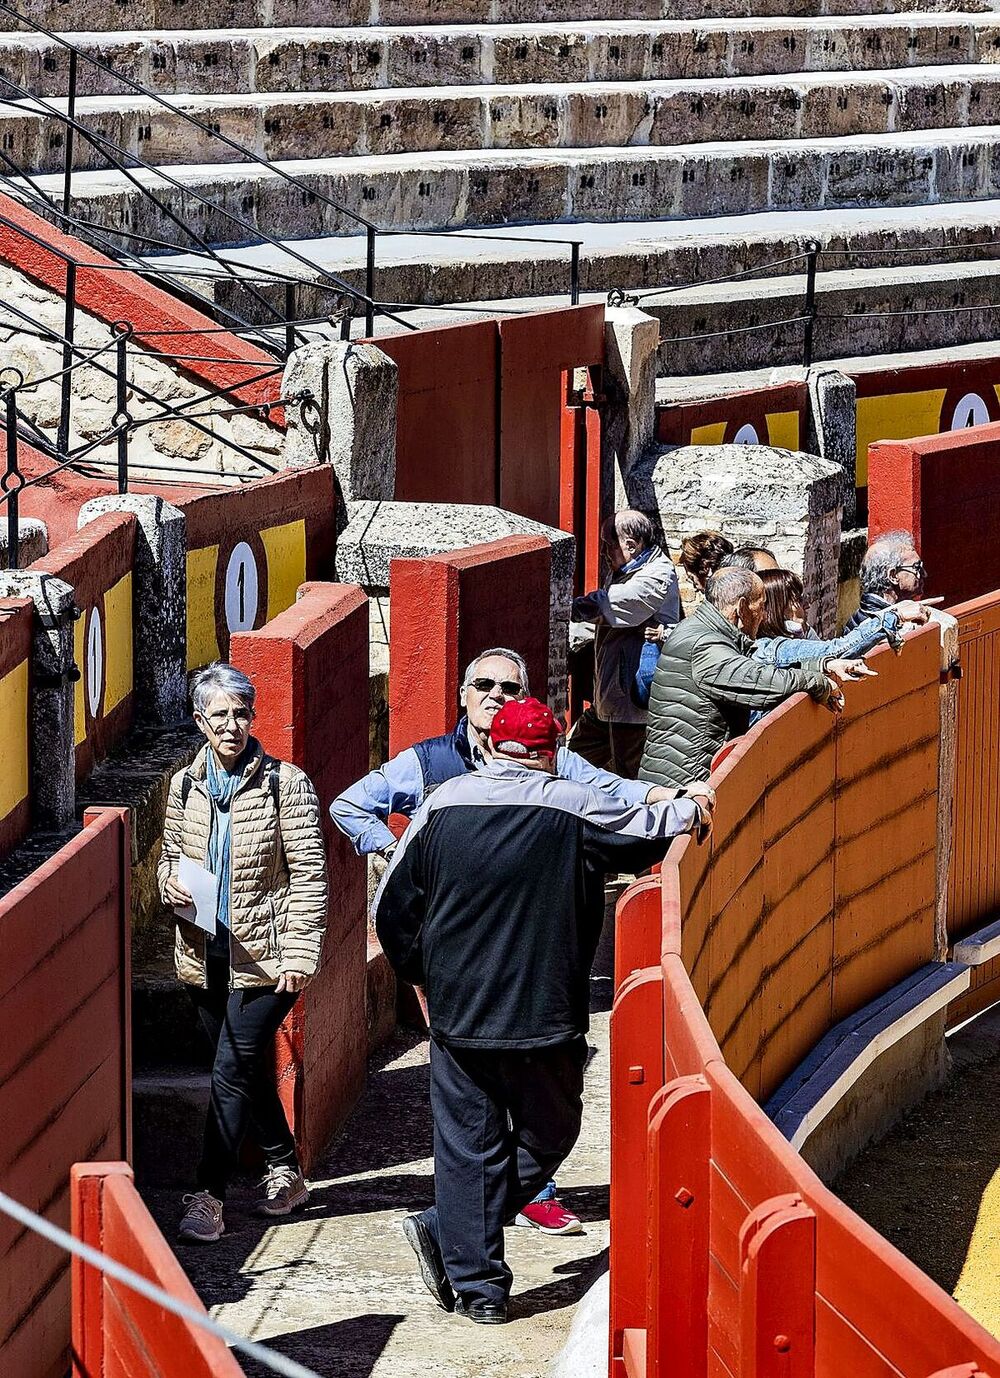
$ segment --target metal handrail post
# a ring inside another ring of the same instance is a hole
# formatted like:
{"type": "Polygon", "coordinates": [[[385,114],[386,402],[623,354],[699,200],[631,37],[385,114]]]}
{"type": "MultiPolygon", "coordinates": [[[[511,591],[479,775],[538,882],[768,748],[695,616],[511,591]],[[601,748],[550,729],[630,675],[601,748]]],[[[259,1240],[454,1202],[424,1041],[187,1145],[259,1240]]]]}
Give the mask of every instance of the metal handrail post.
{"type": "Polygon", "coordinates": [[[816,280],[817,264],[820,248],[817,243],[811,243],[806,246],[806,280],[804,310],[804,367],[811,367],[813,360],[814,336],[814,327],[816,316],[816,280]]]}
{"type": "Polygon", "coordinates": [[[571,241],[571,275],[570,298],[571,305],[575,306],[579,304],[580,290],[580,255],[581,241],[571,241]]]}
{"type": "Polygon", "coordinates": [[[18,447],[16,390],[11,387],[6,390],[5,399],[6,433],[6,469],[2,484],[7,506],[7,566],[11,571],[19,568],[19,493],[23,483],[18,464],[18,447]]]}
{"type": "Polygon", "coordinates": [[[286,357],[290,356],[295,347],[295,331],[294,324],[296,317],[296,283],[286,281],[284,293],[285,333],[285,347],[286,357]]]}
{"type": "Polygon", "coordinates": [[[68,215],[71,207],[72,178],[74,154],[75,110],[76,106],[78,54],[76,48],[71,48],[69,62],[67,119],[65,139],[65,151],[63,197],[63,212],[68,215]]]}
{"type": "Polygon", "coordinates": [[[66,265],[65,288],[64,341],[62,352],[62,367],[64,371],[60,386],[60,408],[57,435],[57,450],[62,456],[68,452],[70,434],[73,379],[72,367],[74,348],[76,292],[76,262],[68,261],[66,265]]]}
{"type": "Polygon", "coordinates": [[[116,411],[113,424],[118,428],[116,437],[117,453],[117,481],[119,494],[126,494],[128,490],[128,452],[131,418],[127,406],[127,343],[132,328],[126,324],[120,322],[114,327],[117,333],[116,354],[116,411]]]}
{"type": "Polygon", "coordinates": [[[374,292],[376,249],[376,228],[369,224],[366,228],[366,276],[365,329],[366,337],[372,337],[374,330],[374,292]]]}

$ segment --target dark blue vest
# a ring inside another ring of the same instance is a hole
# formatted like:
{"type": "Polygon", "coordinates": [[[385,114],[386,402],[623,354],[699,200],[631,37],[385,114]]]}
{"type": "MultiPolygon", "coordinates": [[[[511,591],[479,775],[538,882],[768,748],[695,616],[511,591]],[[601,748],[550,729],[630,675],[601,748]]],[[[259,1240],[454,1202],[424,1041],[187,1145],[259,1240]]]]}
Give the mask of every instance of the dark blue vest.
{"type": "Polygon", "coordinates": [[[474,769],[468,734],[467,716],[463,714],[452,732],[435,738],[429,738],[415,744],[413,748],[418,758],[423,779],[425,795],[447,780],[458,777],[474,769]]]}

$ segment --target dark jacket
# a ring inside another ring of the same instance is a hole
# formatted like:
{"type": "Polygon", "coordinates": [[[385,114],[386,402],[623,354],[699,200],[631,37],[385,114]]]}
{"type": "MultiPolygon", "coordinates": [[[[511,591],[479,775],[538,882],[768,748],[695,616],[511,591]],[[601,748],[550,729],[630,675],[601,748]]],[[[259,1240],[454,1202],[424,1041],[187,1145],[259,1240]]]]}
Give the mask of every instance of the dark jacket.
{"type": "Polygon", "coordinates": [[[876,594],[868,592],[862,594],[859,608],[846,623],[843,630],[845,634],[852,632],[867,618],[878,614],[893,606],[889,601],[876,594]]]}
{"type": "Polygon", "coordinates": [[[727,740],[747,732],[752,711],[772,709],[796,692],[805,692],[824,703],[831,692],[820,662],[804,660],[799,667],[778,668],[751,658],[754,643],[706,601],[666,636],[651,689],[647,738],[638,778],[649,783],[677,787],[708,776],[714,754],[727,740]]]}
{"type": "Polygon", "coordinates": [[[374,902],[376,929],[387,958],[401,976],[426,988],[431,1032],[438,1040],[458,1046],[524,1049],[566,1042],[588,1029],[588,980],[603,922],[605,873],[641,870],[663,857],[672,836],[690,830],[697,820],[697,807],[691,800],[627,807],[593,787],[500,760],[443,784],[425,800],[402,839],[374,902]]]}

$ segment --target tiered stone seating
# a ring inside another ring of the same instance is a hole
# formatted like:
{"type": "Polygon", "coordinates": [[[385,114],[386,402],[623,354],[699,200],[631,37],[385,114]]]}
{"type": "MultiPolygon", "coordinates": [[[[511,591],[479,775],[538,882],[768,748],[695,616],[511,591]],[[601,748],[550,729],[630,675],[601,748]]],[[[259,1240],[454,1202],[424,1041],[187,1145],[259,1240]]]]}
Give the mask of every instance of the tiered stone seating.
{"type": "MultiPolygon", "coordinates": [[[[522,227],[522,243],[403,236],[378,241],[381,299],[431,304],[566,298],[568,244],[530,243],[532,237],[581,241],[584,291],[672,286],[768,264],[813,243],[858,255],[823,267],[842,269],[821,284],[830,313],[889,312],[914,299],[932,307],[993,300],[993,274],[980,261],[995,251],[955,247],[996,238],[1000,219],[1000,16],[966,0],[960,13],[932,0],[491,0],[343,0],[336,10],[294,0],[137,0],[37,0],[28,11],[41,24],[72,30],[81,47],[200,118],[204,131],[82,62],[78,115],[93,129],[167,174],[139,173],[168,209],[159,212],[95,147],[75,141],[74,209],[100,225],[178,243],[172,212],[212,243],[237,245],[251,237],[219,208],[300,245],[312,260],[357,282],[363,257],[354,220],[323,197],[396,232],[522,227]],[[301,178],[305,192],[212,137],[214,128],[301,178]],[[920,245],[943,246],[940,254],[909,256],[920,245]],[[334,17],[346,27],[302,27],[334,17]]],[[[786,268],[765,287],[691,288],[657,307],[667,334],[685,335],[798,314],[801,274],[786,268]]],[[[45,112],[28,103],[0,108],[0,146],[46,189],[61,192],[64,141],[45,112]]],[[[0,75],[65,107],[68,54],[44,34],[0,33],[0,75]]],[[[789,332],[693,343],[665,366],[671,373],[741,368],[793,362],[798,336],[789,332]]],[[[822,352],[840,355],[909,347],[901,317],[870,317],[829,331],[822,352]]],[[[971,311],[922,319],[917,346],[981,339],[993,317],[971,311]]],[[[247,262],[275,263],[275,249],[240,249],[247,262]]]]}

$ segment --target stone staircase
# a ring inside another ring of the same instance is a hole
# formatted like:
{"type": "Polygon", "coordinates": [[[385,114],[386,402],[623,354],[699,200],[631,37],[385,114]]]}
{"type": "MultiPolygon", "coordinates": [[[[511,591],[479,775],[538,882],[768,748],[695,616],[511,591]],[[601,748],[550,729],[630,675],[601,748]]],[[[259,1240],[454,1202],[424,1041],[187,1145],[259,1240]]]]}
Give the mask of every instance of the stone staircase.
{"type": "MultiPolygon", "coordinates": [[[[1000,219],[1000,14],[969,0],[958,10],[924,0],[556,0],[530,5],[524,0],[342,0],[335,15],[346,27],[303,27],[332,15],[309,0],[202,0],[75,1],[39,0],[27,12],[198,119],[204,129],[81,61],[77,115],[92,129],[153,166],[132,176],[157,192],[162,210],[81,138],[74,146],[73,210],[108,231],[180,242],[173,214],[251,269],[293,268],[271,244],[253,244],[239,222],[258,224],[325,270],[363,284],[364,244],[355,215],[396,233],[377,240],[378,298],[428,307],[563,304],[569,289],[569,240],[580,240],[582,291],[686,289],[649,302],[668,337],[705,336],[663,348],[662,371],[676,375],[799,362],[802,329],[797,324],[728,338],[719,332],[801,314],[802,264],[783,264],[813,241],[830,252],[821,262],[816,356],[835,357],[983,341],[995,332],[995,260],[1000,219]],[[212,136],[215,130],[296,176],[299,187],[212,136]],[[749,275],[735,284],[705,284],[736,272],[749,275]],[[515,239],[462,237],[474,229],[515,239]],[[915,308],[937,314],[916,317],[893,314],[915,308]]],[[[61,194],[65,140],[46,108],[28,100],[0,107],[0,147],[46,191],[61,194]]],[[[68,53],[43,33],[0,33],[0,75],[65,110],[68,53]]],[[[300,316],[326,315],[335,303],[306,285],[297,298],[300,316]]],[[[235,289],[218,282],[221,305],[235,289]]]]}

